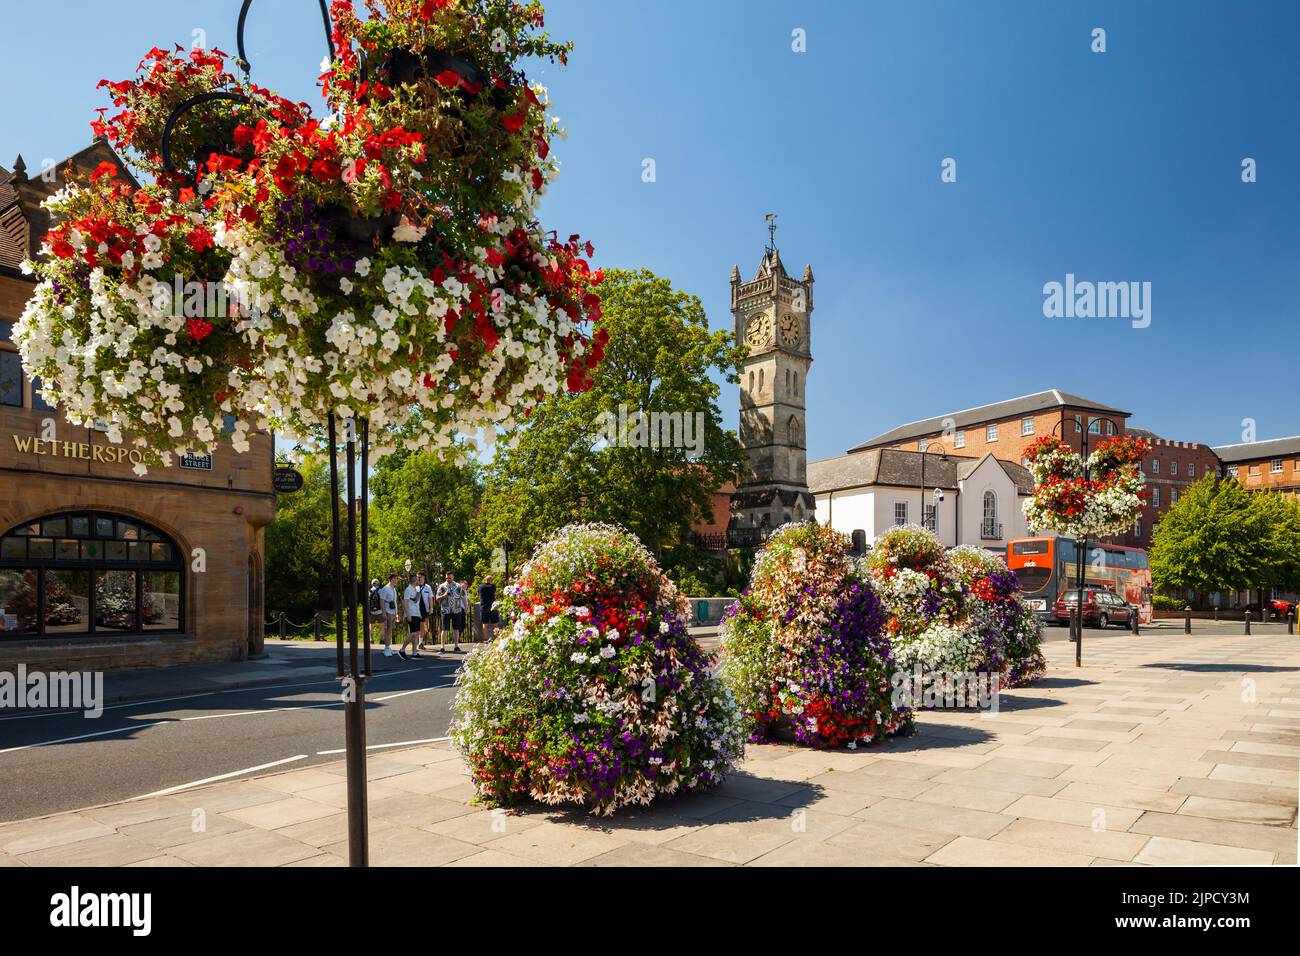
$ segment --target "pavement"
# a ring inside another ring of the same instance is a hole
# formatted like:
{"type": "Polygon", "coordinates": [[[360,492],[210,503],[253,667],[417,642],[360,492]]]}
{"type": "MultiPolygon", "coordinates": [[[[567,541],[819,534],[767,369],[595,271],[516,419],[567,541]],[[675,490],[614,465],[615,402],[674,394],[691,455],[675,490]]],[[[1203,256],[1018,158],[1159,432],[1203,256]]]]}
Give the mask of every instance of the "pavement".
{"type": "MultiPolygon", "coordinates": [[[[478,807],[462,762],[444,740],[372,749],[368,763],[372,865],[690,865],[1058,865],[1062,866],[1296,864],[1296,798],[1300,781],[1300,640],[1277,625],[1256,628],[1250,638],[1222,624],[1188,636],[1164,630],[1134,638],[1122,631],[1085,632],[1084,667],[1073,667],[1073,645],[1053,634],[1045,646],[1049,673],[1034,686],[1005,692],[996,716],[952,709],[922,713],[916,735],[857,750],[817,751],[782,745],[750,746],[741,770],[715,790],[595,819],[578,810],[531,806],[509,813],[478,807]]],[[[287,768],[0,825],[0,866],[177,865],[335,866],[347,863],[345,772],[341,759],[287,768]]]]}

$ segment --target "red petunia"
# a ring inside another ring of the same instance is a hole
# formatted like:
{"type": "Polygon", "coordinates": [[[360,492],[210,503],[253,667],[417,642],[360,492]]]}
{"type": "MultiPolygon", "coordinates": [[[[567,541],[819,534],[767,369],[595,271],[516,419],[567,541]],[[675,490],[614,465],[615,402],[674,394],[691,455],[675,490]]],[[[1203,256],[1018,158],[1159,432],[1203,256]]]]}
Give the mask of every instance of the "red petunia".
{"type": "Polygon", "coordinates": [[[462,85],[463,81],[462,77],[456,72],[450,69],[446,69],[438,74],[435,78],[436,83],[445,88],[456,88],[462,85]]]}
{"type": "Polygon", "coordinates": [[[213,324],[204,319],[189,319],[187,322],[187,329],[192,339],[197,342],[201,342],[205,338],[213,332],[213,324]]]}
{"type": "Polygon", "coordinates": [[[91,181],[96,181],[104,177],[117,178],[118,170],[115,164],[107,161],[101,161],[91,175],[91,181]]]}
{"type": "Polygon", "coordinates": [[[523,113],[509,115],[503,116],[502,121],[504,128],[511,133],[517,133],[522,127],[527,116],[523,113]]]}
{"type": "Polygon", "coordinates": [[[212,234],[205,226],[200,225],[195,227],[187,236],[187,241],[191,248],[196,252],[201,253],[214,247],[214,242],[212,234]]]}

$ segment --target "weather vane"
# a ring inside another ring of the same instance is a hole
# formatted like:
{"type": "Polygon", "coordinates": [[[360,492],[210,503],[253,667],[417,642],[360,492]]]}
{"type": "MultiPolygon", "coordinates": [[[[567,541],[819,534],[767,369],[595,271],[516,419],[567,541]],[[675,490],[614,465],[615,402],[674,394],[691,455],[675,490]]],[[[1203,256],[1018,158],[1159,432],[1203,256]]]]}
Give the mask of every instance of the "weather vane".
{"type": "Polygon", "coordinates": [[[777,227],[776,223],[777,215],[773,213],[769,213],[765,216],[768,226],[770,239],[768,249],[769,253],[775,252],[776,248],[775,241],[775,235],[777,227]]]}

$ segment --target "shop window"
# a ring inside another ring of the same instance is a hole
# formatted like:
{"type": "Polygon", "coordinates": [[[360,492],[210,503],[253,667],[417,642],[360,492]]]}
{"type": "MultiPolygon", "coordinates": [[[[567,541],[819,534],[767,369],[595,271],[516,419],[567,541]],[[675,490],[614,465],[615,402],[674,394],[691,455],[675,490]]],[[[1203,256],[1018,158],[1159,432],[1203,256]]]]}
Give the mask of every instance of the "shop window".
{"type": "Polygon", "coordinates": [[[0,638],[178,631],[182,630],[184,569],[181,550],[167,536],[143,523],[106,513],[76,512],[48,516],[12,529],[0,539],[0,633],[0,638]]]}
{"type": "Polygon", "coordinates": [[[0,350],[0,405],[22,408],[23,404],[23,392],[24,382],[20,356],[16,351],[0,350]]]}

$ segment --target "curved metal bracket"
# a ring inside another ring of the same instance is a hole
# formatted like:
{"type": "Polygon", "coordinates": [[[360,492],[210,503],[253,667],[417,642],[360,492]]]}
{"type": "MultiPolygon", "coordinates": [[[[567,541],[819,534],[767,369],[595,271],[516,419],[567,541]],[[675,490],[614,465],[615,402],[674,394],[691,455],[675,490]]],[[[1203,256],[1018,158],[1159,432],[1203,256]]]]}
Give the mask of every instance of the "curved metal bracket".
{"type": "Polygon", "coordinates": [[[199,104],[217,100],[228,100],[244,102],[251,102],[249,97],[241,93],[225,91],[211,91],[190,98],[176,105],[170,113],[164,127],[161,144],[161,150],[164,169],[168,174],[175,174],[176,170],[170,155],[170,141],[175,124],[184,113],[199,104]]]}
{"type": "MultiPolygon", "coordinates": [[[[244,40],[244,33],[248,13],[251,6],[252,0],[243,0],[237,23],[237,38],[238,56],[237,63],[246,75],[250,72],[251,66],[247,59],[244,40]]],[[[331,62],[335,59],[336,53],[333,43],[332,34],[332,27],[326,0],[318,0],[323,22],[331,62]]]]}

